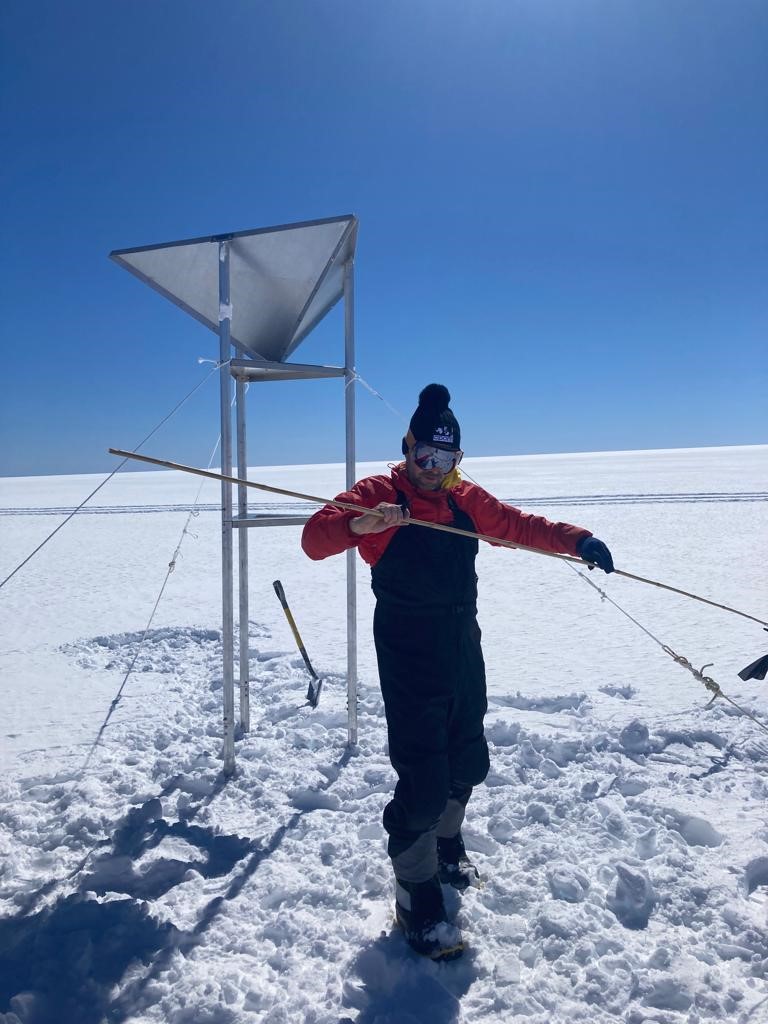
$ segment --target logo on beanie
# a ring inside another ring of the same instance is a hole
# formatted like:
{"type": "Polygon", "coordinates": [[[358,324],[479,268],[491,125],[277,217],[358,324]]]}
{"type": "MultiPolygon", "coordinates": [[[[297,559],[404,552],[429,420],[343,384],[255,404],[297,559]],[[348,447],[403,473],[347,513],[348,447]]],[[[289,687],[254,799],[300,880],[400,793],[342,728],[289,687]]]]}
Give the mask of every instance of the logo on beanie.
{"type": "Polygon", "coordinates": [[[454,441],[454,435],[452,427],[441,425],[435,427],[433,435],[433,442],[436,444],[441,444],[452,445],[454,441]]]}

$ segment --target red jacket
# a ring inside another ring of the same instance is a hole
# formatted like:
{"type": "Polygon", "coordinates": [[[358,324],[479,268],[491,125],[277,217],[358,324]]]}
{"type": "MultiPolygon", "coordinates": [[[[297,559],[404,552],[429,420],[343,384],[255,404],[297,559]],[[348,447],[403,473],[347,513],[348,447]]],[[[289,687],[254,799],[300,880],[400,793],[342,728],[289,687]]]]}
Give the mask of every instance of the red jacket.
{"type": "MultiPolygon", "coordinates": [[[[553,523],[543,517],[523,512],[500,501],[480,487],[463,480],[451,490],[425,491],[416,489],[407,477],[405,466],[403,462],[393,468],[390,477],[380,475],[363,478],[350,491],[339,494],[337,500],[371,508],[382,502],[396,504],[398,489],[406,497],[412,518],[450,525],[453,517],[447,498],[449,492],[457,506],[471,517],[478,533],[551,552],[575,554],[579,541],[592,534],[587,529],[565,523],[553,523]]],[[[375,565],[394,536],[396,527],[380,533],[357,536],[349,530],[349,522],[357,513],[326,505],[305,524],[302,537],[302,548],[311,559],[318,560],[357,546],[361,556],[371,566],[375,565]]]]}

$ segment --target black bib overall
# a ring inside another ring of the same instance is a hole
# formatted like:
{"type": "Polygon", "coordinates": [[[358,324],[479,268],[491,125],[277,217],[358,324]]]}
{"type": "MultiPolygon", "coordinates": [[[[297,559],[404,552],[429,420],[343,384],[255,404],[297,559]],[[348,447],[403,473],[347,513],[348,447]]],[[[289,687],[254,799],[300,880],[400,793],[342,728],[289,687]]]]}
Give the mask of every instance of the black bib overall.
{"type": "MultiPolygon", "coordinates": [[[[374,617],[374,637],[388,729],[389,756],[398,776],[394,797],[384,810],[384,826],[389,835],[389,855],[395,857],[436,824],[451,793],[458,794],[483,781],[489,769],[488,751],[483,732],[483,718],[487,709],[485,675],[480,632],[476,617],[477,578],[474,570],[478,541],[418,526],[400,527],[372,572],[372,585],[377,601],[374,617]]],[[[472,517],[460,510],[449,494],[454,526],[475,532],[472,517]]],[[[405,497],[398,492],[398,503],[406,505],[405,497]]]]}

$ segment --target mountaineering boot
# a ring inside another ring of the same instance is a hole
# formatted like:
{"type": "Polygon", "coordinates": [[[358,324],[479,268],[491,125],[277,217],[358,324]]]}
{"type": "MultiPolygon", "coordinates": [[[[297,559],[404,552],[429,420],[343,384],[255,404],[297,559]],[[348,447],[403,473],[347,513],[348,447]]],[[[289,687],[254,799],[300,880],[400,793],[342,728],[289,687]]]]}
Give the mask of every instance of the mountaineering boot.
{"type": "Polygon", "coordinates": [[[480,886],[479,873],[468,857],[460,831],[455,837],[437,838],[438,874],[440,882],[450,885],[460,891],[464,891],[470,886],[480,886]]]}
{"type": "Polygon", "coordinates": [[[396,879],[396,897],[395,912],[397,922],[403,930],[407,942],[417,953],[435,960],[450,960],[461,956],[464,948],[460,930],[448,922],[439,877],[435,875],[425,882],[410,882],[396,879]]]}

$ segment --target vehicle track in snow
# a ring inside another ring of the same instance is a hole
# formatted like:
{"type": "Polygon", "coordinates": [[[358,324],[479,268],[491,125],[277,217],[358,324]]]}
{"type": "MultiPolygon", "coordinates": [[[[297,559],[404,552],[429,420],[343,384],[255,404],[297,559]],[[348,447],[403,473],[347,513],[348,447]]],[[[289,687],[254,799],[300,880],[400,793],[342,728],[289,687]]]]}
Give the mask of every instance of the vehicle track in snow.
{"type": "MultiPolygon", "coordinates": [[[[519,507],[596,506],[607,505],[658,504],[679,504],[764,502],[768,500],[768,491],[744,491],[738,492],[644,493],[629,493],[598,495],[572,495],[535,497],[515,497],[501,499],[507,503],[519,507]]],[[[81,509],[80,514],[99,515],[203,512],[219,512],[221,505],[211,503],[203,504],[178,503],[177,504],[92,506],[81,509]]],[[[308,512],[320,506],[310,502],[262,503],[249,505],[249,512],[263,514],[293,514],[304,511],[308,512]]],[[[75,506],[67,507],[17,507],[0,508],[0,516],[41,515],[67,515],[75,511],[75,506]]]]}

